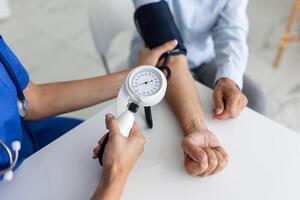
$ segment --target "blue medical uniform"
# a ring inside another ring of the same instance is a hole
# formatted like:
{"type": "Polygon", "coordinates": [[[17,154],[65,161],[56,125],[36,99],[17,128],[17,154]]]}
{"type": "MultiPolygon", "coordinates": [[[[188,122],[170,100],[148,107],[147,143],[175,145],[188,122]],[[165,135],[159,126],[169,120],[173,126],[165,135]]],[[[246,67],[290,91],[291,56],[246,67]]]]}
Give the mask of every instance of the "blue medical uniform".
{"type": "MultiPolygon", "coordinates": [[[[82,122],[81,120],[61,117],[53,117],[36,121],[24,121],[19,115],[17,103],[17,91],[13,81],[10,78],[1,61],[0,62],[0,140],[4,141],[10,149],[12,141],[19,140],[21,144],[20,156],[16,168],[20,165],[23,160],[64,134],[82,122]]],[[[6,58],[9,61],[11,68],[14,72],[23,91],[28,85],[30,80],[28,73],[11,50],[0,35],[0,51],[6,58]]],[[[0,148],[0,168],[3,169],[9,165],[9,159],[3,148],[0,148]]]]}

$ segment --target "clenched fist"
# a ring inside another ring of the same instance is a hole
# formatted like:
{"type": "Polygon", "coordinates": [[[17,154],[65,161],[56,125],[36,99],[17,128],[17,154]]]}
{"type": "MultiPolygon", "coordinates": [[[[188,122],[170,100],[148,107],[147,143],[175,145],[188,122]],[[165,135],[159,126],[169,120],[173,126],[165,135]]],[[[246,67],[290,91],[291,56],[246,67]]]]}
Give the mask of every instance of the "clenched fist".
{"type": "Polygon", "coordinates": [[[210,130],[205,129],[198,132],[191,133],[184,138],[182,142],[182,147],[184,151],[184,163],[186,170],[190,175],[195,176],[200,176],[202,177],[211,175],[219,172],[224,169],[228,162],[228,155],[225,150],[221,147],[219,142],[214,134],[210,130]]]}

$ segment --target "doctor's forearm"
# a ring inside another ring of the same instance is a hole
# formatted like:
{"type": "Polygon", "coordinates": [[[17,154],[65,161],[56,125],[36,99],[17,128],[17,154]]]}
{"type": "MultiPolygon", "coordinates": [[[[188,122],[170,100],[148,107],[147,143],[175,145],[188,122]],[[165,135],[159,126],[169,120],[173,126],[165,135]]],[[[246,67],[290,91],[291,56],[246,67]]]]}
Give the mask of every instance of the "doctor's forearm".
{"type": "Polygon", "coordinates": [[[38,92],[26,92],[27,88],[25,91],[26,98],[28,99],[28,104],[29,110],[28,115],[25,119],[39,119],[51,116],[65,113],[81,109],[108,100],[117,96],[120,87],[127,75],[130,70],[125,70],[123,71],[105,76],[98,77],[81,80],[70,81],[66,82],[44,84],[36,85],[32,84],[33,89],[38,92]],[[36,94],[38,95],[31,95],[36,94]]]}
{"type": "Polygon", "coordinates": [[[102,177],[98,186],[95,192],[91,198],[91,200],[119,200],[124,189],[126,178],[118,177],[112,178],[108,178],[102,177]]]}
{"type": "Polygon", "coordinates": [[[179,121],[182,128],[184,134],[187,135],[191,133],[200,129],[207,129],[206,124],[202,108],[201,107],[195,83],[193,78],[189,70],[187,60],[185,56],[173,56],[170,60],[169,66],[170,66],[172,72],[172,76],[168,82],[168,87],[166,95],[167,100],[169,105],[179,121]]]}

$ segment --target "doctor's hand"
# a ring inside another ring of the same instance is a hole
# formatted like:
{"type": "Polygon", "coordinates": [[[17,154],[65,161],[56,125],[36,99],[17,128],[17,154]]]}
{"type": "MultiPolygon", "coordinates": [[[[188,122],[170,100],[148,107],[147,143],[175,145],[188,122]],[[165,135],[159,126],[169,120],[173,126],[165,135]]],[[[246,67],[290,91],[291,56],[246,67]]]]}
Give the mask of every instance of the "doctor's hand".
{"type": "Polygon", "coordinates": [[[231,80],[227,78],[223,78],[219,79],[214,90],[213,98],[214,100],[213,118],[221,120],[226,119],[233,118],[237,117],[246,106],[248,102],[247,98],[243,93],[237,86],[234,81],[231,80]]]}
{"type": "Polygon", "coordinates": [[[158,62],[160,57],[165,53],[172,50],[176,47],[178,43],[177,40],[172,40],[158,47],[151,50],[149,48],[143,47],[140,49],[137,64],[137,66],[146,65],[156,66],[158,62]]]}
{"type": "Polygon", "coordinates": [[[200,176],[202,177],[212,175],[217,173],[224,169],[228,162],[228,155],[225,150],[221,147],[219,142],[216,137],[211,131],[205,129],[198,132],[194,132],[186,136],[182,141],[182,147],[184,151],[184,163],[186,170],[190,175],[195,176],[200,176]]]}
{"type": "MultiPolygon", "coordinates": [[[[134,165],[136,161],[142,153],[144,149],[145,139],[141,133],[136,123],[132,128],[128,138],[124,137],[120,132],[118,125],[118,122],[114,116],[110,114],[106,114],[106,125],[109,132],[109,139],[104,151],[103,160],[103,174],[106,174],[116,176],[121,179],[122,178],[126,179],[129,173],[134,165]]],[[[94,159],[98,158],[99,149],[102,144],[104,136],[98,143],[98,145],[93,151],[93,157],[94,159]]]]}
{"type": "MultiPolygon", "coordinates": [[[[113,115],[109,114],[106,117],[106,125],[109,132],[109,138],[104,151],[103,158],[103,169],[101,181],[100,181],[96,190],[91,198],[93,200],[115,200],[120,199],[122,192],[124,189],[127,178],[136,161],[142,153],[144,149],[145,140],[136,124],[135,123],[127,139],[120,132],[117,121],[113,115]]],[[[104,141],[104,137],[98,142],[98,146],[94,149],[93,153],[94,153],[93,157],[95,160],[98,156],[99,150],[104,141]]]]}

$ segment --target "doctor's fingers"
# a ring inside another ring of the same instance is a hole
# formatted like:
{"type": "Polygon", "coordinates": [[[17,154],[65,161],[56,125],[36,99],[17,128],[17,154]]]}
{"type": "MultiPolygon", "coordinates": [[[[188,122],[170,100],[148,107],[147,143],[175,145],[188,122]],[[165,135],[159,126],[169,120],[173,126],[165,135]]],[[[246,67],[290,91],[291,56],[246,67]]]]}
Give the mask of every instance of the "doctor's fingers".
{"type": "Polygon", "coordinates": [[[142,151],[144,150],[144,146],[146,142],[145,138],[142,134],[137,124],[135,122],[131,130],[130,134],[128,138],[128,144],[130,144],[136,148],[141,150],[142,151]]]}
{"type": "Polygon", "coordinates": [[[109,133],[110,137],[114,137],[115,135],[120,134],[120,131],[117,119],[111,114],[107,114],[105,117],[106,126],[109,131],[109,133]]]}
{"type": "Polygon", "coordinates": [[[133,125],[133,126],[130,131],[129,136],[129,138],[134,136],[138,136],[141,135],[140,129],[139,128],[137,124],[136,123],[135,121],[133,125]]]}
{"type": "Polygon", "coordinates": [[[153,49],[152,52],[156,54],[156,56],[160,57],[163,54],[169,51],[171,51],[177,46],[178,42],[177,40],[173,40],[169,41],[160,46],[153,49]]]}
{"type": "Polygon", "coordinates": [[[103,143],[108,134],[107,132],[106,134],[102,136],[100,140],[98,142],[98,146],[101,146],[103,143]]]}
{"type": "Polygon", "coordinates": [[[103,137],[102,135],[102,137],[98,142],[97,146],[93,149],[93,157],[92,155],[93,159],[96,159],[98,156],[101,146],[102,145],[104,140],[107,135],[106,133],[103,137]]]}
{"type": "Polygon", "coordinates": [[[92,158],[94,159],[98,158],[98,155],[100,150],[100,146],[98,144],[93,150],[93,154],[92,158]]]}
{"type": "Polygon", "coordinates": [[[131,130],[128,139],[129,137],[129,140],[137,138],[137,137],[140,138],[144,139],[144,137],[140,130],[140,129],[136,123],[134,122],[133,126],[131,130]]]}
{"type": "Polygon", "coordinates": [[[102,145],[104,141],[107,136],[108,133],[103,136],[102,137],[98,142],[97,146],[93,149],[93,157],[92,155],[93,159],[96,159],[98,156],[98,154],[102,145]]]}

